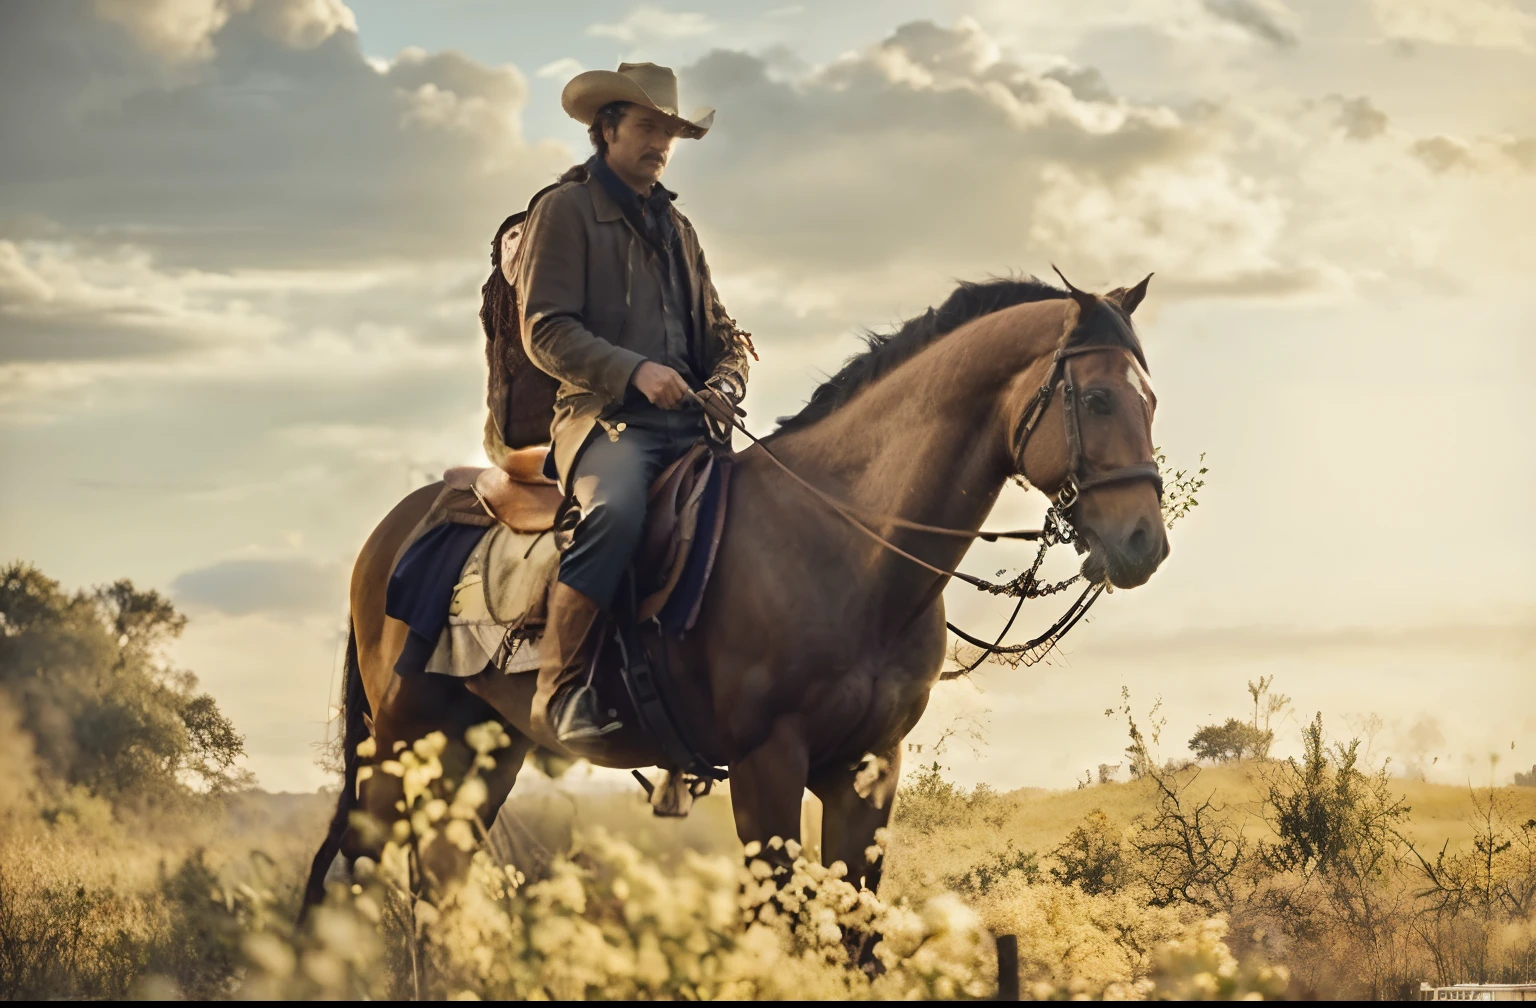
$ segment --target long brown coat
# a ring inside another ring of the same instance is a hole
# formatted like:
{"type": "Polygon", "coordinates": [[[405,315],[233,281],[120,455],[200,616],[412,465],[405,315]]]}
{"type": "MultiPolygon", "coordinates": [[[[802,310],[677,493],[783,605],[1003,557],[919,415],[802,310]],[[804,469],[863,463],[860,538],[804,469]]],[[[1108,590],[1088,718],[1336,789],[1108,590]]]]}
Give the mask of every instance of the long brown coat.
{"type": "MultiPolygon", "coordinates": [[[[657,251],[636,229],[596,178],[564,183],[538,201],[530,215],[518,257],[516,286],[520,294],[522,341],[532,363],[561,382],[551,429],[554,455],[562,486],[593,425],[620,407],[636,368],[665,345],[662,294],[665,281],[657,251]]],[[[732,379],[737,389],[745,390],[750,343],[721,305],[696,233],[685,215],[671,209],[680,240],[693,310],[694,358],[714,387],[724,378],[732,379]]]]}

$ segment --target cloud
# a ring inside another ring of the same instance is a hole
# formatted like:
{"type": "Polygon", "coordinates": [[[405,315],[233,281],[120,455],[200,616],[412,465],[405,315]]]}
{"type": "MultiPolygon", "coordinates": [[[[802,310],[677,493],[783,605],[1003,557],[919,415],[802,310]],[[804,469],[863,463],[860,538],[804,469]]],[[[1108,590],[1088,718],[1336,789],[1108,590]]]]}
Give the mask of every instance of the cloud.
{"type": "Polygon", "coordinates": [[[1443,173],[1457,168],[1470,166],[1472,160],[1469,148],[1464,142],[1445,136],[1435,136],[1416,141],[1410,148],[1412,154],[1433,171],[1443,173]]]}
{"type": "Polygon", "coordinates": [[[778,77],[757,56],[716,50],[684,73],[688,93],[721,110],[710,136],[684,149],[677,158],[677,182],[686,204],[708,212],[706,239],[729,273],[756,273],[755,285],[799,306],[834,305],[856,317],[901,288],[1016,269],[1041,270],[1051,261],[1075,262],[1075,272],[1102,282],[1123,282],[1153,270],[1182,276],[1191,290],[1240,292],[1259,286],[1305,287],[1307,273],[1278,252],[1285,211],[1268,186],[1223,156],[1227,140],[1219,120],[1113,95],[1091,68],[1033,67],[1009,58],[974,20],[946,28],[924,21],[903,24],[880,43],[789,80],[778,77]],[[743,192],[776,194],[772,199],[741,199],[743,192]]]}
{"type": "Polygon", "coordinates": [[[654,7],[642,5],[629,13],[625,18],[618,22],[593,24],[587,28],[587,34],[596,37],[609,37],[630,45],[697,37],[716,31],[716,23],[702,13],[665,11],[654,7]]]}
{"type": "Polygon", "coordinates": [[[78,361],[155,357],[179,354],[216,339],[226,346],[262,339],[279,327],[277,320],[251,312],[248,301],[229,297],[227,291],[198,290],[180,277],[158,272],[142,250],[128,248],[87,255],[68,245],[34,242],[17,243],[0,239],[0,364],[22,361],[78,361]]]}
{"type": "Polygon", "coordinates": [[[1536,171],[1536,136],[1524,136],[1505,139],[1503,143],[1504,153],[1523,169],[1530,171],[1536,171]]]}
{"type": "Polygon", "coordinates": [[[340,0],[95,0],[94,10],[102,19],[123,25],[144,49],[177,60],[204,60],[214,55],[214,37],[235,14],[248,14],[263,33],[291,48],[312,49],[339,32],[357,33],[355,14],[340,0]]]}
{"type": "Polygon", "coordinates": [[[1386,114],[1374,106],[1368,97],[1345,98],[1340,95],[1333,95],[1329,97],[1338,103],[1339,109],[1335,124],[1348,138],[1356,140],[1366,140],[1375,138],[1385,132],[1389,121],[1386,114]]]}
{"type": "Polygon", "coordinates": [[[542,79],[554,79],[558,80],[567,79],[581,73],[584,68],[580,61],[570,57],[564,57],[543,65],[535,72],[535,76],[542,79]]]}
{"type": "Polygon", "coordinates": [[[1295,32],[1281,24],[1273,12],[1254,0],[1203,0],[1205,8],[1215,16],[1238,26],[1260,39],[1278,48],[1295,48],[1299,40],[1295,32]]]}
{"type": "Polygon", "coordinates": [[[332,615],[345,610],[346,572],[341,564],[325,564],[301,557],[226,559],[205,567],[187,571],[176,577],[171,586],[172,597],[179,604],[189,608],[210,610],[232,616],[271,613],[332,615]]]}
{"type": "Polygon", "coordinates": [[[171,2],[106,8],[120,20],[100,19],[78,4],[24,4],[0,40],[0,116],[29,143],[0,146],[0,199],[70,234],[141,245],[168,262],[187,266],[279,264],[291,268],[462,255],[486,242],[517,192],[531,191],[568,162],[569,154],[553,144],[527,145],[520,134],[526,84],[516,67],[487,67],[461,55],[405,50],[380,70],[363,58],[347,8],[324,0],[266,0],[260,3],[228,3],[199,22],[202,41],[192,46],[193,29],[169,14],[194,8],[171,2]],[[192,61],[143,44],[142,38],[162,38],[178,52],[197,50],[192,61]]]}
{"type": "Polygon", "coordinates": [[[1371,0],[1370,7],[1383,34],[1392,41],[1487,48],[1531,49],[1530,35],[1536,28],[1536,16],[1521,10],[1514,0],[1371,0]]]}

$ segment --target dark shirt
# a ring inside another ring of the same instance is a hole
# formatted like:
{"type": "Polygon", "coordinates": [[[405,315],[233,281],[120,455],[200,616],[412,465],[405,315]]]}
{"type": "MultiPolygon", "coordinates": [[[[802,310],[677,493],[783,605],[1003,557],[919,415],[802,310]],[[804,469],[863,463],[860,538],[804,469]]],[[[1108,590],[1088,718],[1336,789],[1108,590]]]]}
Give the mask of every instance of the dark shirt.
{"type": "Polygon", "coordinates": [[[681,259],[682,249],[672,216],[671,203],[678,195],[656,182],[649,197],[643,197],[621,180],[602,158],[594,155],[587,164],[588,169],[620,207],[635,230],[642,235],[655,253],[662,276],[662,305],[666,335],[666,360],[660,361],[676,370],[691,387],[699,388],[698,370],[693,359],[691,293],[688,289],[687,271],[681,259]]]}

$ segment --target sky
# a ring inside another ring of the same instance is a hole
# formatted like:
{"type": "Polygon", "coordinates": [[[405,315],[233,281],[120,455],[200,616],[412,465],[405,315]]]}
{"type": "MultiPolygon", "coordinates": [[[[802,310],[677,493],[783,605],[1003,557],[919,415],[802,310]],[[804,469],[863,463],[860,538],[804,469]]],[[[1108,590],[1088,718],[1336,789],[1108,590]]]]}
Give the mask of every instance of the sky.
{"type": "MultiPolygon", "coordinates": [[[[1368,724],[1376,752],[1450,782],[1502,780],[1536,762],[1536,457],[1536,241],[1536,2],[1529,0],[856,0],[832,4],[291,0],[16,0],[0,13],[0,559],[26,559],[72,588],[124,578],[167,592],[192,620],[174,658],[197,674],[247,736],[248,764],[267,789],[309,790],[327,782],[312,760],[336,693],[349,564],[377,519],[446,466],[478,461],[485,375],[477,308],[494,228],[549,179],[588,154],[583,128],[560,112],[559,91],[574,73],[644,59],[677,68],[683,107],[719,110],[708,137],[681,143],[666,179],[699,232],[723,298],[760,350],[746,405],[753,430],[765,433],[859,346],[857,335],[924,311],[962,280],[1061,267],[1079,287],[1102,290],[1157,273],[1137,318],[1160,402],[1153,437],[1176,465],[1210,467],[1198,508],[1171,531],[1172,555],[1147,586],[1106,597],[1047,667],[989,670],[939,688],[912,740],[926,750],[951,726],[979,726],[984,742],[952,742],[940,758],[966,784],[1065,786],[1124,747],[1124,720],[1105,716],[1126,687],[1138,712],[1162,698],[1164,753],[1177,756],[1196,725],[1244,713],[1247,680],[1270,674],[1297,709],[1277,726],[1277,751],[1295,751],[1300,724],[1319,710],[1336,736],[1368,724]]],[[[962,584],[946,593],[952,619],[985,635],[1004,615],[962,584]]],[[[1016,547],[979,545],[966,562],[979,575],[1028,562],[1016,547]]],[[[1038,518],[1043,503],[1011,490],[992,517],[997,528],[1038,518]]],[[[1023,617],[1043,628],[1057,613],[1044,601],[1023,617]]]]}

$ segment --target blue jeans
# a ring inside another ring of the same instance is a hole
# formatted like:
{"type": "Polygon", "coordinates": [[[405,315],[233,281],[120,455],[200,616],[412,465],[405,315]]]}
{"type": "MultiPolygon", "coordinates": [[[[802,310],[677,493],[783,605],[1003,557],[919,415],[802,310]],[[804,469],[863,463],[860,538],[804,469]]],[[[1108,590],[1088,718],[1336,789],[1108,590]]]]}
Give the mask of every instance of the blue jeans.
{"type": "Polygon", "coordinates": [[[661,472],[706,433],[701,413],[696,410],[665,411],[651,406],[626,410],[610,419],[610,425],[626,424],[615,442],[602,427],[596,429],[572,471],[571,487],[582,516],[574,532],[572,547],[562,556],[558,580],[610,611],[621,580],[632,561],[645,531],[648,488],[661,472]]]}

